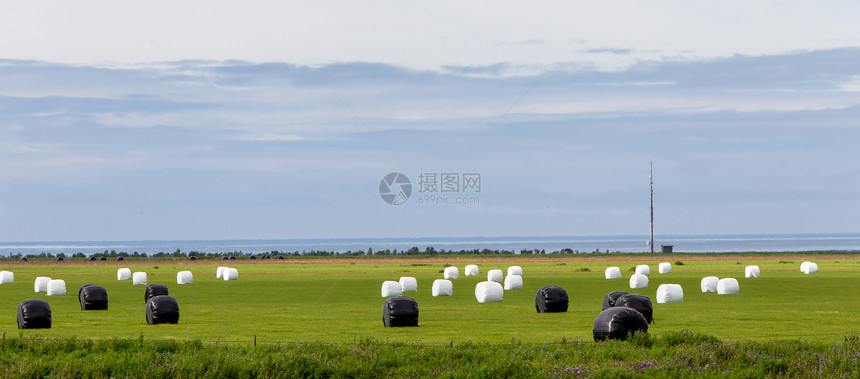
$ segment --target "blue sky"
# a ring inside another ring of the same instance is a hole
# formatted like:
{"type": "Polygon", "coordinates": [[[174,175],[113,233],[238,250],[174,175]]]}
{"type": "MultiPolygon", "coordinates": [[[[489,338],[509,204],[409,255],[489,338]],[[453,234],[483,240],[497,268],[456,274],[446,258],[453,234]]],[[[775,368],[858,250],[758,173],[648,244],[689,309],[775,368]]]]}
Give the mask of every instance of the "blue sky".
{"type": "Polygon", "coordinates": [[[648,163],[655,164],[657,234],[685,234],[858,232],[860,169],[860,28],[848,16],[858,14],[856,4],[833,2],[812,8],[800,2],[764,2],[742,12],[733,2],[674,3],[645,7],[629,1],[582,7],[543,1],[526,8],[502,6],[490,18],[477,1],[470,9],[450,2],[379,4],[362,8],[334,1],[312,5],[253,2],[241,9],[215,4],[197,17],[193,1],[166,12],[159,3],[149,8],[114,9],[110,2],[95,2],[73,9],[61,2],[43,9],[31,4],[14,5],[0,16],[0,36],[16,29],[22,37],[0,40],[0,241],[458,236],[648,235],[648,163]],[[417,180],[421,173],[481,174],[481,192],[419,193],[417,180]],[[381,177],[396,171],[408,175],[416,189],[407,203],[395,206],[385,203],[378,193],[381,177]],[[471,204],[420,204],[421,195],[472,197],[471,204]],[[636,17],[613,14],[614,6],[628,6],[636,17]]]}

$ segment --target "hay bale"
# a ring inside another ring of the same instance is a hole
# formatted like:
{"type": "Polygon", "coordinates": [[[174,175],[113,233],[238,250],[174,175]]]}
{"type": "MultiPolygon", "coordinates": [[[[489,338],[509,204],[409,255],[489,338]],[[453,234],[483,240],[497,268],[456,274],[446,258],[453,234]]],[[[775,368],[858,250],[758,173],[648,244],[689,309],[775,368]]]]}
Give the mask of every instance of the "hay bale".
{"type": "Polygon", "coordinates": [[[649,279],[647,275],[637,273],[632,275],[629,281],[629,285],[631,289],[647,288],[649,283],[649,279]]]}
{"type": "Polygon", "coordinates": [[[47,282],[47,288],[46,292],[47,296],[66,296],[66,285],[64,280],[60,279],[53,279],[47,282]]]}
{"type": "Polygon", "coordinates": [[[635,309],[626,307],[611,307],[601,312],[595,319],[593,331],[593,339],[596,341],[601,341],[609,339],[616,340],[626,340],[628,336],[637,333],[645,333],[648,329],[648,323],[643,315],[635,309]]]}
{"type": "Polygon", "coordinates": [[[99,258],[99,261],[105,261],[107,260],[106,257],[103,256],[99,258]]]}
{"type": "Polygon", "coordinates": [[[504,290],[519,290],[523,289],[523,280],[522,276],[518,275],[509,275],[505,277],[504,284],[504,290]]]}
{"type": "Polygon", "coordinates": [[[190,256],[189,255],[188,260],[197,260],[197,257],[195,256],[190,256]]]}
{"type": "Polygon", "coordinates": [[[221,279],[223,279],[223,272],[229,267],[221,266],[216,269],[216,278],[221,279]]]}
{"type": "Polygon", "coordinates": [[[177,284],[183,285],[186,284],[192,284],[193,282],[193,275],[191,271],[181,271],[177,273],[177,284]]]}
{"type": "Polygon", "coordinates": [[[90,256],[88,259],[88,261],[95,261],[98,259],[94,256],[90,256]]]}
{"type": "Polygon", "coordinates": [[[413,277],[400,277],[399,282],[401,286],[402,292],[417,292],[418,288],[417,279],[413,277]]]}
{"type": "Polygon", "coordinates": [[[500,269],[492,269],[494,270],[489,270],[487,276],[487,281],[499,282],[499,283],[503,282],[503,271],[500,269]]]}
{"type": "Polygon", "coordinates": [[[683,302],[683,290],[681,285],[677,284],[661,284],[657,290],[656,296],[658,304],[669,303],[679,303],[683,302]]]}
{"type": "Polygon", "coordinates": [[[401,286],[399,282],[391,281],[384,281],[381,288],[381,297],[392,297],[401,296],[403,291],[401,286]]]}
{"type": "Polygon", "coordinates": [[[46,301],[39,299],[31,299],[20,302],[17,309],[17,320],[19,329],[36,329],[51,328],[51,310],[49,305],[46,301]]]}
{"type": "Polygon", "coordinates": [[[58,257],[57,256],[56,261],[64,261],[64,258],[62,257],[58,257]]]}
{"type": "Polygon", "coordinates": [[[622,277],[621,272],[619,267],[609,267],[605,269],[605,278],[608,279],[621,279],[622,277]]]}
{"type": "Polygon", "coordinates": [[[235,268],[229,268],[229,267],[223,271],[222,275],[224,280],[227,281],[234,280],[238,280],[238,278],[239,274],[237,269],[235,268]]]}
{"type": "Polygon", "coordinates": [[[672,267],[671,263],[667,262],[663,262],[658,264],[658,272],[661,274],[671,273],[672,269],[672,267]]]}
{"type": "Polygon", "coordinates": [[[756,278],[760,277],[760,270],[759,266],[755,265],[750,265],[752,266],[747,266],[745,269],[745,278],[756,278]]]}
{"type": "Polygon", "coordinates": [[[653,305],[649,297],[641,294],[626,293],[616,298],[614,307],[626,307],[634,309],[640,313],[648,323],[653,323],[653,305]]]}
{"type": "Polygon", "coordinates": [[[21,257],[20,261],[22,262],[26,262],[29,260],[25,257],[21,257]]]}
{"type": "Polygon", "coordinates": [[[459,275],[459,270],[457,267],[451,266],[453,267],[447,267],[444,269],[444,273],[443,275],[444,279],[454,280],[458,279],[459,275]]]}
{"type": "Polygon", "coordinates": [[[650,267],[647,265],[643,264],[641,265],[637,265],[635,269],[635,273],[647,276],[650,276],[650,267]]]}
{"type": "Polygon", "coordinates": [[[603,300],[602,309],[604,310],[611,307],[614,307],[617,299],[621,296],[630,293],[625,291],[614,291],[605,295],[603,300]]]}
{"type": "Polygon", "coordinates": [[[50,277],[37,277],[35,278],[34,287],[34,292],[38,293],[43,292],[47,292],[47,286],[51,279],[50,277]]]}
{"type": "Polygon", "coordinates": [[[739,294],[739,284],[737,280],[733,278],[724,278],[720,279],[717,285],[717,292],[719,295],[732,294],[739,294]]]}
{"type": "Polygon", "coordinates": [[[134,272],[132,275],[132,284],[135,285],[146,285],[147,283],[147,274],[144,272],[134,272]]]}
{"type": "Polygon", "coordinates": [[[816,263],[812,262],[803,262],[807,265],[801,267],[801,271],[805,274],[816,274],[818,271],[818,266],[816,263]]]}
{"type": "Polygon", "coordinates": [[[154,297],[164,295],[169,295],[168,286],[161,284],[151,284],[146,286],[145,291],[145,302],[154,297]]]}
{"type": "Polygon", "coordinates": [[[709,276],[701,279],[701,290],[703,293],[712,292],[717,292],[717,288],[719,280],[719,278],[715,276],[709,276]]]}
{"type": "Polygon", "coordinates": [[[510,266],[507,270],[507,274],[508,276],[513,275],[517,275],[522,276],[523,274],[522,268],[519,266],[510,266]]]}
{"type": "Polygon", "coordinates": [[[402,296],[398,296],[386,299],[383,305],[383,322],[385,327],[418,327],[419,311],[417,303],[413,298],[402,296]]]}
{"type": "Polygon", "coordinates": [[[164,323],[177,324],[179,319],[179,309],[178,302],[172,297],[168,295],[158,295],[147,300],[146,307],[146,317],[147,323],[151,325],[164,323]]]}
{"type": "Polygon", "coordinates": [[[0,271],[0,284],[14,284],[14,273],[10,271],[0,271]]]}
{"type": "Polygon", "coordinates": [[[116,258],[116,261],[124,261],[125,259],[124,257],[120,256],[116,258]]]}
{"type": "Polygon", "coordinates": [[[131,280],[132,276],[132,274],[129,268],[121,268],[117,270],[117,280],[131,280]]]}
{"type": "Polygon", "coordinates": [[[487,281],[483,282],[479,282],[475,288],[475,294],[476,298],[479,303],[496,302],[500,302],[503,300],[504,290],[500,283],[493,281],[487,281]]]}
{"type": "Polygon", "coordinates": [[[82,310],[108,310],[108,298],[106,288],[93,284],[84,284],[79,289],[79,302],[82,310]]]}
{"type": "Polygon", "coordinates": [[[552,313],[567,312],[569,305],[569,298],[567,292],[562,287],[556,286],[547,286],[537,290],[535,301],[536,311],[539,313],[552,313]]]}
{"type": "Polygon", "coordinates": [[[465,275],[468,276],[475,276],[479,275],[479,267],[476,265],[471,264],[473,265],[467,265],[465,268],[465,275]]]}
{"type": "Polygon", "coordinates": [[[453,296],[453,284],[450,280],[442,279],[437,279],[433,282],[432,289],[432,296],[436,297],[439,296],[453,296]]]}

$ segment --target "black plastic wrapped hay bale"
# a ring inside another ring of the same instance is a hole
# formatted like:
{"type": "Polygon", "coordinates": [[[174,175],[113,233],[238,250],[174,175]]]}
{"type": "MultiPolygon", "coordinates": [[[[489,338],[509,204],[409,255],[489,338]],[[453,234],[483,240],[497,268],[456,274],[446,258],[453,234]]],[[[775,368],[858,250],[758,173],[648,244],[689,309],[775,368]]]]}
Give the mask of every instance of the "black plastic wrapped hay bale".
{"type": "Polygon", "coordinates": [[[234,256],[229,256],[228,260],[229,259],[230,260],[234,260],[237,258],[234,256]]]}
{"type": "Polygon", "coordinates": [[[99,261],[105,261],[107,260],[106,257],[103,256],[99,258],[99,261]]]}
{"type": "Polygon", "coordinates": [[[593,331],[593,337],[595,341],[602,341],[607,339],[622,340],[626,340],[629,334],[634,334],[638,332],[645,333],[648,329],[648,324],[644,316],[636,310],[632,308],[615,306],[602,311],[595,320],[593,331]]]}
{"type": "Polygon", "coordinates": [[[544,313],[567,312],[569,304],[569,298],[567,292],[562,287],[556,286],[546,286],[537,291],[535,302],[537,313],[544,313]]]}
{"type": "Polygon", "coordinates": [[[284,259],[284,257],[282,256],[277,256],[276,259],[284,259]]]}
{"type": "Polygon", "coordinates": [[[256,256],[252,255],[248,257],[250,258],[248,259],[251,259],[256,260],[257,259],[256,256]]]}
{"type": "Polygon", "coordinates": [[[653,323],[653,306],[650,298],[644,295],[628,293],[621,296],[616,299],[615,304],[616,307],[627,307],[632,308],[640,312],[645,318],[648,323],[653,323]]]}
{"type": "Polygon", "coordinates": [[[79,301],[81,306],[81,310],[108,310],[108,296],[105,288],[94,284],[85,284],[79,288],[79,301]]]}
{"type": "Polygon", "coordinates": [[[94,256],[90,256],[88,259],[88,261],[95,261],[98,259],[94,256]]]}
{"type": "Polygon", "coordinates": [[[418,327],[419,311],[417,303],[413,298],[404,296],[397,296],[386,299],[383,306],[383,321],[385,327],[418,327]]]}
{"type": "Polygon", "coordinates": [[[222,260],[229,260],[229,257],[225,255],[226,256],[222,256],[221,259],[222,260]]]}
{"type": "Polygon", "coordinates": [[[179,307],[177,301],[172,297],[168,295],[159,295],[149,299],[146,304],[146,317],[147,323],[151,325],[167,323],[172,324],[177,324],[179,319],[179,307]]]}
{"type": "Polygon", "coordinates": [[[123,261],[125,260],[124,257],[120,256],[116,258],[116,261],[123,261]]]}
{"type": "Polygon", "coordinates": [[[188,259],[191,260],[197,260],[197,257],[195,256],[189,256],[188,259]]]}
{"type": "Polygon", "coordinates": [[[57,256],[56,261],[64,261],[64,258],[62,257],[58,257],[57,256]]]}
{"type": "Polygon", "coordinates": [[[29,261],[28,260],[26,257],[22,257],[21,256],[20,261],[25,262],[29,261]]]}
{"type": "Polygon", "coordinates": [[[168,289],[166,285],[160,284],[148,284],[145,289],[145,301],[147,301],[151,298],[156,296],[165,295],[169,295],[168,289]]]}
{"type": "Polygon", "coordinates": [[[604,296],[602,308],[604,310],[616,306],[616,300],[621,296],[630,293],[625,291],[613,291],[604,296]]]}
{"type": "Polygon", "coordinates": [[[29,299],[19,303],[17,311],[17,320],[19,329],[44,329],[51,328],[51,310],[49,305],[46,301],[39,299],[29,299]]]}

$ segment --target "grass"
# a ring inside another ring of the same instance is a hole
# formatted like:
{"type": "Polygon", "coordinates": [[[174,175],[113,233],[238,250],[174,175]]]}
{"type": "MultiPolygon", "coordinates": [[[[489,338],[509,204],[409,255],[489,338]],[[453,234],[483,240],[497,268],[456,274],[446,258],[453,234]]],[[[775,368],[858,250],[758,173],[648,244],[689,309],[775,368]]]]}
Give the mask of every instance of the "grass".
{"type": "Polygon", "coordinates": [[[359,259],[195,261],[55,262],[0,262],[0,269],[15,272],[15,283],[0,285],[0,330],[10,338],[129,339],[199,341],[204,344],[251,345],[255,338],[259,346],[289,343],[320,343],[346,345],[369,339],[385,344],[460,345],[464,344],[549,343],[560,340],[589,341],[595,316],[600,312],[603,295],[616,289],[648,295],[653,301],[659,283],[678,283],[684,287],[685,297],[683,304],[654,304],[655,322],[648,331],[657,338],[683,329],[731,342],[789,340],[836,344],[848,333],[860,332],[860,305],[854,293],[860,276],[860,260],[853,255],[813,256],[821,271],[816,276],[799,273],[799,263],[807,259],[804,255],[756,255],[683,256],[684,265],[673,265],[672,274],[656,274],[658,262],[677,260],[678,256],[565,257],[553,258],[446,257],[411,259],[359,259]],[[380,287],[383,280],[397,280],[401,276],[416,276],[420,292],[405,294],[416,299],[420,309],[420,328],[382,328],[380,287]],[[115,279],[119,266],[149,273],[149,283],[166,283],[181,307],[180,324],[147,326],[144,315],[143,287],[115,279]],[[488,269],[503,269],[516,264],[524,269],[524,290],[506,291],[503,303],[478,304],[474,297],[474,284],[485,279],[488,269]],[[52,305],[53,328],[45,330],[17,330],[16,304],[28,298],[43,298],[52,305]],[[570,312],[560,314],[536,314],[533,299],[538,288],[548,285],[561,285],[571,295],[570,312]],[[649,289],[632,290],[627,286],[628,272],[622,280],[604,280],[602,271],[609,266],[627,266],[646,263],[652,266],[649,289]],[[76,297],[78,286],[92,282],[107,288],[111,305],[108,311],[81,311],[76,297]],[[700,278],[710,275],[738,278],[741,294],[722,296],[698,291],[700,278]],[[454,297],[431,297],[430,286],[447,264],[461,267],[461,277],[454,281],[454,297]],[[66,280],[68,295],[53,297],[33,293],[33,280],[38,275],[66,280]],[[216,266],[238,267],[240,280],[228,282],[215,278],[216,266]],[[192,270],[195,283],[181,286],[174,283],[177,271],[192,270]],[[743,279],[744,266],[752,264],[760,266],[763,276],[755,279],[743,279]],[[465,264],[476,264],[482,269],[479,277],[462,276],[465,264]]]}

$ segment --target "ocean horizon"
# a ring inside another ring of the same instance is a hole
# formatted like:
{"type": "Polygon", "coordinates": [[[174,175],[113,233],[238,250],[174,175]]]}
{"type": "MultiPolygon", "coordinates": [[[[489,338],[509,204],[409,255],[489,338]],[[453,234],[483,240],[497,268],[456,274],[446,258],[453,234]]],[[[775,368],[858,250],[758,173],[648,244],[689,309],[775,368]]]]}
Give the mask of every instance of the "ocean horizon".
{"type": "MultiPolygon", "coordinates": [[[[55,255],[61,253],[68,255],[82,253],[88,256],[114,250],[118,252],[155,254],[160,252],[171,253],[178,249],[183,252],[218,253],[241,252],[245,253],[326,251],[340,253],[373,250],[406,250],[415,247],[423,250],[428,247],[438,250],[454,251],[465,250],[506,250],[518,252],[522,250],[544,250],[548,253],[568,249],[584,253],[598,251],[641,253],[650,252],[650,246],[646,244],[648,236],[623,236],[455,237],[385,238],[269,239],[183,240],[93,241],[0,242],[0,256],[49,253],[55,255]]],[[[673,245],[673,251],[680,253],[735,252],[788,252],[823,251],[860,252],[860,233],[835,233],[831,234],[681,235],[667,235],[655,240],[655,251],[661,251],[661,245],[673,245]]]]}

